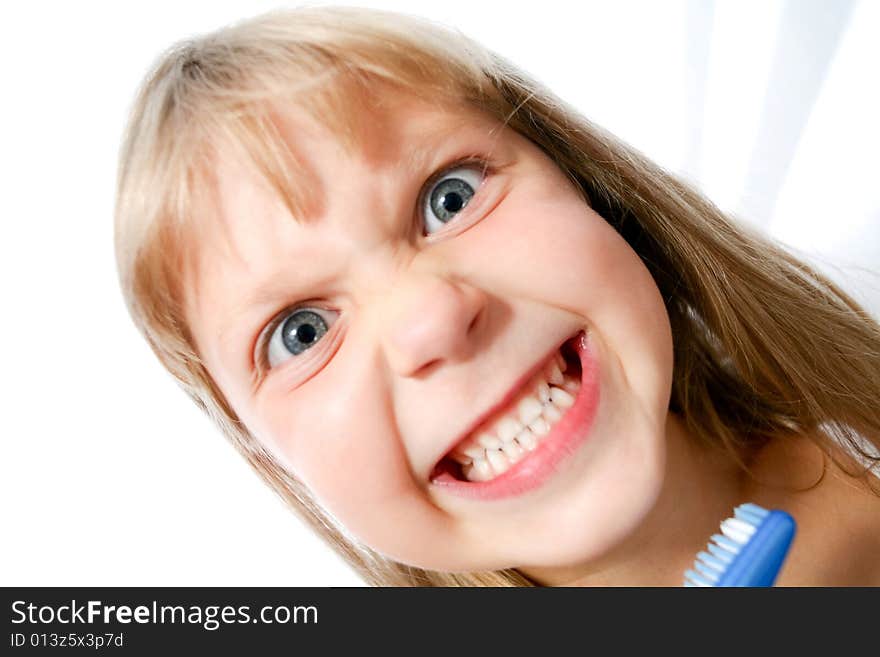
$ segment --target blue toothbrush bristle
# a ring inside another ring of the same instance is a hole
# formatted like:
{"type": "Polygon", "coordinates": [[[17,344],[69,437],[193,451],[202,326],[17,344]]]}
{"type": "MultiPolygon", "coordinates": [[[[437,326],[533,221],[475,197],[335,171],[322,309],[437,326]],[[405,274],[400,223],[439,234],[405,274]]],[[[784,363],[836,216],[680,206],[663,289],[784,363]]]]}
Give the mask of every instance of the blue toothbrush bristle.
{"type": "Polygon", "coordinates": [[[739,552],[740,548],[741,542],[736,541],[727,536],[719,534],[714,534],[711,539],[713,541],[720,547],[735,555],[739,552]]]}
{"type": "Polygon", "coordinates": [[[768,511],[752,503],[746,503],[737,507],[734,512],[735,517],[751,524],[756,527],[760,525],[761,521],[769,515],[768,511]]]}
{"type": "Polygon", "coordinates": [[[685,574],[686,576],[684,587],[709,587],[713,586],[713,583],[694,571],[689,569],[685,574]]]}
{"type": "Polygon", "coordinates": [[[684,587],[745,586],[771,586],[786,555],[795,531],[795,521],[786,513],[778,510],[770,511],[752,503],[746,503],[735,508],[733,518],[728,518],[721,523],[721,533],[712,535],[705,551],[699,552],[693,568],[685,572],[684,587]]]}
{"type": "Polygon", "coordinates": [[[726,565],[730,560],[725,562],[706,552],[700,552],[698,555],[698,559],[712,568],[718,571],[723,571],[726,565]]]}
{"type": "Polygon", "coordinates": [[[731,563],[733,559],[733,555],[728,551],[718,546],[713,543],[707,545],[708,551],[715,557],[719,560],[727,564],[731,563]]]}

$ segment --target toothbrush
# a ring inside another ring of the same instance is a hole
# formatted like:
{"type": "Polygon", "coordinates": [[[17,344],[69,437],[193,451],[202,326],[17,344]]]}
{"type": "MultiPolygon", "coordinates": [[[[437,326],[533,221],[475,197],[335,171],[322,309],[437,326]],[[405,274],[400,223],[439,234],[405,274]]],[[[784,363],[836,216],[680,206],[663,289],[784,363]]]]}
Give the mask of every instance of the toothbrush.
{"type": "Polygon", "coordinates": [[[684,587],[768,587],[772,586],[783,564],[796,530],[796,523],[788,513],[778,510],[769,511],[755,504],[745,503],[735,508],[733,518],[728,518],[721,523],[721,534],[713,535],[705,551],[699,552],[693,569],[685,571],[684,587]]]}

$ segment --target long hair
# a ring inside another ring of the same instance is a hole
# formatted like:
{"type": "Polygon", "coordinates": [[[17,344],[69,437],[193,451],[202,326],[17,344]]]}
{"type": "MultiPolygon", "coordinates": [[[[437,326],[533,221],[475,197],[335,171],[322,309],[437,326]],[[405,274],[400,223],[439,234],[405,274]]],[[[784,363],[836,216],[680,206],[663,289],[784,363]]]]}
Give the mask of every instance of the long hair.
{"type": "Polygon", "coordinates": [[[255,471],[371,586],[528,586],[536,584],[516,570],[451,573],[416,568],[387,558],[355,539],[254,438],[238,418],[204,366],[184,318],[182,273],[192,256],[190,235],[200,213],[200,191],[210,176],[210,148],[221,140],[237,145],[288,203],[295,197],[291,161],[272,120],[272,103],[283,98],[319,118],[343,140],[351,139],[358,114],[349,94],[381,83],[431,99],[456,99],[488,113],[537,144],[576,186],[590,206],[612,225],[641,257],[662,294],[673,332],[674,362],[670,410],[682,417],[696,441],[725,450],[748,472],[748,452],[770,440],[806,435],[851,476],[874,482],[870,470],[880,459],[880,326],[865,309],[829,279],[773,241],[722,212],[688,182],[668,172],[586,118],[509,62],[456,31],[409,15],[350,8],[326,7],[273,11],[173,45],[159,56],[138,89],[120,151],[115,218],[115,247],[120,282],[129,314],[163,365],[196,404],[207,413],[255,471]]]}

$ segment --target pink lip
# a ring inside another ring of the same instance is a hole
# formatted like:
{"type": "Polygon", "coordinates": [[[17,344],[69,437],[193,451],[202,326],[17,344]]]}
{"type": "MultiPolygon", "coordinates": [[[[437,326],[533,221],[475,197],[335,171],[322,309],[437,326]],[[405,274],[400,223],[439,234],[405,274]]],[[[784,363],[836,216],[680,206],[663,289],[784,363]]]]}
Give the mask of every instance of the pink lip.
{"type": "Polygon", "coordinates": [[[431,479],[431,483],[456,496],[482,500],[492,500],[516,496],[541,486],[556,470],[561,461],[576,451],[589,435],[599,398],[599,380],[595,356],[586,333],[580,332],[573,342],[581,362],[581,387],[573,405],[540,443],[536,449],[500,476],[485,482],[474,482],[458,480],[449,473],[445,472],[431,479]]]}

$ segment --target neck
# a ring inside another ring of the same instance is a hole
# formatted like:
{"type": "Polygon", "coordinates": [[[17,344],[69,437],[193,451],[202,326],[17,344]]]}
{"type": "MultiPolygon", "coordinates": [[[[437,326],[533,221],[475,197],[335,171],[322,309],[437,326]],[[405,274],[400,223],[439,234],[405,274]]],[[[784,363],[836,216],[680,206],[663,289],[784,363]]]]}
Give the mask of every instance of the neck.
{"type": "MultiPolygon", "coordinates": [[[[880,553],[880,496],[871,490],[870,482],[880,491],[880,481],[855,479],[842,470],[807,436],[778,437],[754,452],[747,461],[751,477],[725,452],[699,447],[680,418],[670,412],[666,424],[667,456],[664,483],[656,503],[637,530],[626,541],[598,559],[556,567],[531,567],[521,572],[544,586],[682,586],[684,570],[692,567],[698,551],[703,550],[712,534],[718,533],[721,521],[733,515],[734,507],[748,501],[769,509],[777,508],[789,512],[797,522],[796,537],[775,585],[781,586],[880,586],[880,564],[875,556],[880,553]]],[[[843,452],[837,455],[843,462],[852,464],[843,452]]]]}
{"type": "Polygon", "coordinates": [[[728,455],[719,450],[710,450],[701,447],[693,440],[679,416],[669,412],[666,424],[667,455],[663,485],[656,503],[637,530],[610,552],[597,559],[559,567],[533,567],[521,569],[524,574],[545,586],[681,586],[685,570],[691,567],[698,551],[705,548],[708,538],[717,531],[721,521],[730,516],[735,506],[750,499],[743,498],[744,474],[728,455]]]}
{"type": "MultiPolygon", "coordinates": [[[[774,441],[758,454],[755,465],[756,481],[750,483],[747,493],[751,499],[763,507],[784,509],[795,518],[798,526],[794,541],[775,586],[880,586],[880,561],[876,558],[880,551],[880,497],[871,487],[878,489],[879,482],[872,475],[860,480],[851,476],[806,437],[794,437],[774,441]]],[[[859,466],[846,451],[836,451],[836,457],[851,472],[859,471],[859,466]]]]}

